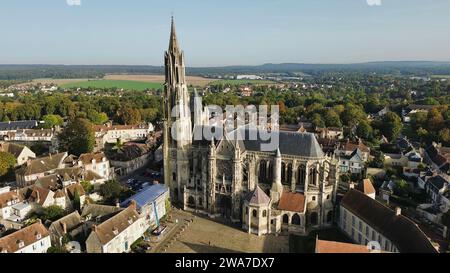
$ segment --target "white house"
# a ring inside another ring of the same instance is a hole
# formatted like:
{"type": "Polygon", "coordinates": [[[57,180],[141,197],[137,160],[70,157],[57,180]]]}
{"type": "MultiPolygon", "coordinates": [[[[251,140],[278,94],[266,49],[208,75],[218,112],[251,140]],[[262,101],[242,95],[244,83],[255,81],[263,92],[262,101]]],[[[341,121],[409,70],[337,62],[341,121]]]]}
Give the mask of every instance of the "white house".
{"type": "Polygon", "coordinates": [[[21,195],[16,191],[11,191],[0,194],[0,218],[6,220],[14,222],[19,222],[26,218],[27,214],[31,212],[32,208],[28,202],[24,201],[21,195]]]}
{"type": "Polygon", "coordinates": [[[341,230],[356,243],[363,245],[367,245],[376,243],[381,251],[400,253],[438,253],[435,247],[430,241],[423,231],[411,220],[401,214],[400,207],[394,211],[363,193],[352,188],[343,198],[340,205],[340,211],[338,224],[341,230]]]}
{"type": "Polygon", "coordinates": [[[148,135],[154,131],[154,127],[152,123],[137,125],[113,125],[109,123],[105,125],[98,125],[94,127],[96,140],[96,146],[97,150],[101,150],[106,143],[116,143],[119,138],[122,142],[126,142],[146,139],[148,135]]]}
{"type": "Polygon", "coordinates": [[[103,178],[104,181],[111,179],[114,173],[111,169],[109,160],[106,157],[104,153],[91,153],[87,154],[81,154],[78,160],[78,166],[82,167],[85,171],[90,171],[94,172],[103,178]]]}
{"type": "Polygon", "coordinates": [[[64,160],[67,156],[67,152],[64,153],[54,154],[49,156],[30,160],[20,168],[16,172],[16,181],[19,187],[24,187],[29,186],[33,184],[38,179],[53,173],[57,169],[64,168],[64,160]]]}
{"type": "Polygon", "coordinates": [[[38,220],[39,221],[31,225],[13,233],[4,237],[0,238],[0,253],[46,253],[51,246],[51,242],[48,230],[45,227],[42,223],[38,220]]]}
{"type": "Polygon", "coordinates": [[[92,226],[92,231],[86,241],[86,248],[88,253],[125,253],[131,251],[131,245],[141,237],[142,237],[146,230],[145,219],[140,216],[136,209],[136,203],[134,201],[127,209],[123,210],[114,216],[102,223],[101,224],[92,226]]]}
{"type": "Polygon", "coordinates": [[[17,162],[17,166],[20,166],[26,163],[28,160],[36,158],[36,154],[27,147],[11,143],[0,142],[0,151],[7,152],[15,156],[17,162]]]}
{"type": "Polygon", "coordinates": [[[166,208],[166,203],[170,197],[169,193],[169,189],[160,184],[156,184],[151,186],[147,187],[138,193],[132,196],[126,200],[120,205],[123,207],[128,207],[133,201],[136,202],[137,209],[140,214],[145,220],[146,229],[151,228],[149,227],[155,228],[159,226],[160,219],[164,217],[167,213],[166,208]]]}
{"type": "Polygon", "coordinates": [[[365,168],[365,162],[364,157],[362,152],[361,152],[358,147],[352,154],[348,155],[341,155],[339,158],[340,171],[344,173],[349,172],[353,174],[358,174],[362,173],[365,168]]]}

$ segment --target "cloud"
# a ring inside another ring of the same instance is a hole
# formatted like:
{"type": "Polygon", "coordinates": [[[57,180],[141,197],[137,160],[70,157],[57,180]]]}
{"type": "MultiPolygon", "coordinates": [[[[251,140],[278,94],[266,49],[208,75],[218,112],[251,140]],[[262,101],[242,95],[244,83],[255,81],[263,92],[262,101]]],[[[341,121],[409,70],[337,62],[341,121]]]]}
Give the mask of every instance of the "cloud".
{"type": "Polygon", "coordinates": [[[366,0],[368,5],[371,6],[381,6],[382,4],[382,0],[366,0]]]}
{"type": "Polygon", "coordinates": [[[81,6],[81,0],[66,0],[67,5],[72,6],[81,6]]]}

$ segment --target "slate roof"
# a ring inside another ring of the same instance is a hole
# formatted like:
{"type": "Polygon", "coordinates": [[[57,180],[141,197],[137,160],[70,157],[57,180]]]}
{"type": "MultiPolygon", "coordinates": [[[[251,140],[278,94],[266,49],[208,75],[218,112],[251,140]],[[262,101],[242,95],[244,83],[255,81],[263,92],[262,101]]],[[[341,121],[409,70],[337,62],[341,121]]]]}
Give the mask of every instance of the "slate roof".
{"type": "Polygon", "coordinates": [[[267,205],[270,203],[270,199],[264,191],[258,186],[257,186],[254,191],[249,193],[245,199],[249,204],[258,205],[267,205]]]}
{"type": "Polygon", "coordinates": [[[357,148],[357,149],[353,151],[351,155],[347,156],[340,156],[343,158],[349,160],[353,159],[354,157],[358,157],[358,161],[362,161],[363,157],[361,152],[359,148],[357,148]]]}
{"type": "Polygon", "coordinates": [[[151,203],[155,201],[162,195],[168,192],[168,188],[167,188],[163,185],[159,184],[155,184],[157,185],[148,186],[138,193],[132,196],[123,202],[121,203],[121,207],[128,207],[132,201],[133,199],[136,203],[138,209],[151,203]]]}
{"type": "Polygon", "coordinates": [[[98,217],[104,218],[108,218],[112,216],[116,213],[122,210],[122,208],[119,208],[115,206],[111,206],[95,204],[85,204],[81,216],[84,218],[90,216],[92,220],[98,217]]]}
{"type": "Polygon", "coordinates": [[[51,174],[53,175],[46,176],[38,179],[35,183],[35,185],[45,189],[54,190],[56,190],[59,186],[59,179],[57,175],[55,174],[51,174]]]}
{"type": "Polygon", "coordinates": [[[81,217],[77,211],[74,212],[54,222],[50,225],[49,230],[52,234],[54,234],[58,236],[65,236],[63,224],[64,225],[65,223],[66,227],[66,231],[69,232],[82,224],[81,217]]]}
{"type": "Polygon", "coordinates": [[[438,191],[442,189],[447,184],[448,186],[449,182],[447,179],[440,175],[437,175],[427,180],[427,185],[429,185],[433,187],[438,191]]]}
{"type": "Polygon", "coordinates": [[[35,120],[31,120],[27,121],[18,121],[4,122],[0,122],[0,131],[10,131],[24,129],[31,129],[37,126],[38,124],[39,123],[35,120]]]}
{"type": "MultiPolygon", "coordinates": [[[[279,131],[279,147],[281,154],[286,155],[291,155],[314,158],[320,158],[325,156],[314,134],[310,133],[303,133],[293,132],[279,131]]],[[[246,150],[255,151],[261,151],[262,147],[261,144],[268,144],[271,142],[262,140],[258,137],[258,140],[244,140],[244,143],[246,150]]],[[[250,130],[246,130],[244,134],[248,135],[253,132],[250,130]]]]}
{"type": "Polygon", "coordinates": [[[8,152],[9,153],[13,155],[14,155],[17,159],[26,147],[24,146],[12,143],[0,143],[0,151],[8,152]]]}
{"type": "Polygon", "coordinates": [[[430,241],[421,229],[410,219],[402,215],[397,216],[395,212],[381,203],[356,190],[349,190],[341,201],[341,206],[342,206],[360,218],[369,225],[390,240],[398,249],[402,253],[438,253],[430,241]]]}
{"type": "Polygon", "coordinates": [[[139,219],[139,215],[134,207],[130,206],[104,222],[94,228],[90,236],[96,235],[102,245],[106,244],[130,226],[139,219]],[[118,232],[116,235],[114,231],[118,232]]]}
{"type": "Polygon", "coordinates": [[[56,154],[49,156],[32,160],[30,163],[23,166],[17,171],[17,174],[26,176],[29,175],[47,172],[47,171],[51,171],[56,169],[60,166],[59,165],[67,155],[66,153],[58,153],[60,154],[56,154]]]}
{"type": "MultiPolygon", "coordinates": [[[[259,134],[257,130],[246,127],[243,127],[227,134],[228,138],[229,139],[234,142],[236,140],[236,136],[240,136],[237,141],[239,146],[242,150],[255,151],[272,152],[275,154],[276,150],[279,148],[282,155],[290,155],[314,158],[321,158],[325,156],[314,134],[310,133],[305,133],[282,131],[272,132],[274,133],[278,133],[279,139],[279,145],[272,150],[267,151],[263,151],[263,145],[269,144],[272,140],[264,140],[263,136],[259,134]]],[[[202,136],[202,139],[194,139],[194,145],[211,145],[211,139],[207,139],[201,134],[202,130],[210,132],[209,126],[205,130],[205,126],[195,126],[193,136],[202,136]]],[[[214,139],[216,146],[219,140],[214,139]]]]}

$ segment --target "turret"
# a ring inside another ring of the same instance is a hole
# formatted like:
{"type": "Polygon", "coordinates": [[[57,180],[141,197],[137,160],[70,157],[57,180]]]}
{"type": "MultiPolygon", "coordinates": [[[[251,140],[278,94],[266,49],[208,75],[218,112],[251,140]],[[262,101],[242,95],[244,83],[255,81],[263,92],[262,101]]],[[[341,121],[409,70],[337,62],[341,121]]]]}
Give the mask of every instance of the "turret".
{"type": "Polygon", "coordinates": [[[274,179],[271,190],[271,202],[274,203],[278,203],[283,193],[283,187],[281,182],[282,160],[281,153],[279,149],[278,148],[274,161],[274,179]]]}

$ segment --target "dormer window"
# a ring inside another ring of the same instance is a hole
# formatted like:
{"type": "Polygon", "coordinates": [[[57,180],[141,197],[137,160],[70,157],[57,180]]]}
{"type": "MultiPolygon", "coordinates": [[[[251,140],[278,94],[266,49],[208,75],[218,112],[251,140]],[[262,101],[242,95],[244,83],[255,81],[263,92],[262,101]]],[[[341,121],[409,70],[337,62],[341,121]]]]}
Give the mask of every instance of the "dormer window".
{"type": "Polygon", "coordinates": [[[131,217],[128,219],[128,223],[131,225],[133,223],[133,219],[131,217]]]}
{"type": "Polygon", "coordinates": [[[23,248],[25,246],[24,241],[20,240],[18,240],[17,243],[19,248],[23,248]]]}
{"type": "Polygon", "coordinates": [[[40,233],[36,233],[35,235],[37,240],[41,240],[42,239],[42,235],[40,233]]]}
{"type": "Polygon", "coordinates": [[[114,235],[118,235],[119,232],[117,228],[114,228],[113,231],[114,235]]]}

